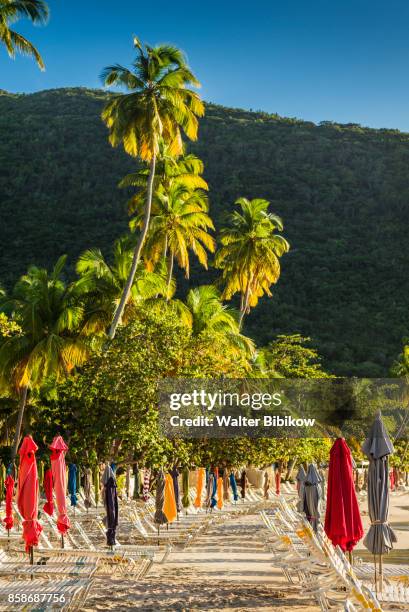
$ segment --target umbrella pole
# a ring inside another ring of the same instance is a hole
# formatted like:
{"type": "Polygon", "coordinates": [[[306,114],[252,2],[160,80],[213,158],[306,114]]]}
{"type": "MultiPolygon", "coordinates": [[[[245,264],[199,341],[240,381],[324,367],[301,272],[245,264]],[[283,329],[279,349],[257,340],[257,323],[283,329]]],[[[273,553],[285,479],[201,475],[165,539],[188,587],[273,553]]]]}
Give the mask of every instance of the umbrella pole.
{"type": "Polygon", "coordinates": [[[353,566],[353,556],[352,551],[348,551],[348,556],[350,565],[353,566]]]}
{"type": "Polygon", "coordinates": [[[383,590],[383,558],[382,554],[380,554],[379,559],[379,575],[380,589],[381,594],[383,590]]]}
{"type": "MultiPolygon", "coordinates": [[[[34,565],[34,559],[33,546],[30,546],[29,549],[29,553],[30,565],[34,565]]],[[[33,573],[31,573],[31,580],[33,580],[33,573]]]]}
{"type": "Polygon", "coordinates": [[[61,534],[61,547],[63,550],[65,545],[64,542],[64,536],[65,535],[61,534]]]}
{"type": "Polygon", "coordinates": [[[159,540],[160,536],[160,526],[158,523],[158,547],[160,544],[160,538],[159,540]]]}
{"type": "Polygon", "coordinates": [[[378,586],[377,571],[376,556],[374,553],[374,573],[375,591],[377,597],[378,595],[378,586]]]}

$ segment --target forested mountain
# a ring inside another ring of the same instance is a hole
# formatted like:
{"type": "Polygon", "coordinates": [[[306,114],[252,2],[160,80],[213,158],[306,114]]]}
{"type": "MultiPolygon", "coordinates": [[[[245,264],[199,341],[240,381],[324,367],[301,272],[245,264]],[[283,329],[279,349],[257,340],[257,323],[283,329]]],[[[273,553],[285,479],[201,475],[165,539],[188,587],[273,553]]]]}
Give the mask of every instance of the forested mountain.
{"type": "MultiPolygon", "coordinates": [[[[245,331],[262,346],[279,333],[300,333],[310,336],[323,356],[326,367],[339,374],[375,376],[385,375],[401,348],[402,338],[409,335],[409,237],[409,135],[397,131],[365,129],[358,125],[316,124],[276,116],[208,105],[206,115],[201,121],[199,141],[189,146],[205,163],[205,176],[210,186],[211,213],[219,229],[226,214],[231,211],[238,196],[267,198],[272,204],[271,209],[282,217],[291,250],[282,260],[282,275],[271,299],[264,299],[248,318],[245,331]]],[[[60,89],[23,96],[0,92],[0,283],[9,288],[31,263],[50,267],[61,253],[68,253],[72,272],[78,254],[88,247],[98,246],[109,256],[113,240],[127,230],[126,193],[117,188],[117,183],[136,163],[121,151],[112,149],[99,115],[107,93],[82,89],[60,89]]],[[[194,267],[190,284],[197,285],[217,276],[194,267]]],[[[181,291],[187,283],[180,281],[181,291]]]]}

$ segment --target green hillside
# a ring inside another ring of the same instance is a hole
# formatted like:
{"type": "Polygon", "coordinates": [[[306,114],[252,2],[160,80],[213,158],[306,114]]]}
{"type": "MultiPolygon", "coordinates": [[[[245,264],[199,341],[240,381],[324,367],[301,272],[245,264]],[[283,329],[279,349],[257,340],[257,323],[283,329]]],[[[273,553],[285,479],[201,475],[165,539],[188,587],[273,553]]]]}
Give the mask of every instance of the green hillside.
{"type": "MultiPolygon", "coordinates": [[[[292,251],[283,258],[282,275],[271,299],[265,299],[248,319],[245,330],[262,345],[279,333],[300,333],[311,336],[325,360],[325,365],[339,374],[378,376],[385,374],[401,348],[402,337],[409,335],[409,239],[409,135],[389,130],[371,130],[356,125],[316,124],[274,116],[208,105],[205,118],[201,122],[200,139],[190,147],[205,163],[205,175],[210,184],[211,212],[218,228],[238,195],[270,199],[274,211],[282,216],[292,251]]],[[[93,245],[108,253],[113,240],[127,229],[126,194],[116,188],[118,180],[134,167],[134,161],[108,144],[106,130],[98,116],[107,93],[82,89],[60,89],[29,95],[13,95],[0,91],[0,283],[9,287],[31,263],[48,266],[62,253],[68,253],[72,271],[78,253],[93,245]]],[[[193,284],[206,281],[207,274],[194,267],[193,284]]]]}

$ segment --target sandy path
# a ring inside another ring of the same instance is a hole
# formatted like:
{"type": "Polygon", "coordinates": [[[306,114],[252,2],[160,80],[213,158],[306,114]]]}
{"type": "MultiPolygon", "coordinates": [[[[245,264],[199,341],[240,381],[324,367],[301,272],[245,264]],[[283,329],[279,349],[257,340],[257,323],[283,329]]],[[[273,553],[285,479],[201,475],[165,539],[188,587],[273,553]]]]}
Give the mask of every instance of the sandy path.
{"type": "Polygon", "coordinates": [[[87,602],[86,610],[116,610],[120,611],[141,610],[148,611],[161,609],[178,611],[217,610],[254,612],[258,610],[290,612],[315,612],[319,609],[310,600],[301,596],[295,587],[290,588],[279,570],[272,567],[269,553],[264,550],[263,541],[266,533],[257,515],[249,515],[227,521],[213,527],[197,539],[194,545],[183,551],[173,551],[164,565],[155,564],[147,577],[139,584],[121,579],[97,579],[87,602]]]}

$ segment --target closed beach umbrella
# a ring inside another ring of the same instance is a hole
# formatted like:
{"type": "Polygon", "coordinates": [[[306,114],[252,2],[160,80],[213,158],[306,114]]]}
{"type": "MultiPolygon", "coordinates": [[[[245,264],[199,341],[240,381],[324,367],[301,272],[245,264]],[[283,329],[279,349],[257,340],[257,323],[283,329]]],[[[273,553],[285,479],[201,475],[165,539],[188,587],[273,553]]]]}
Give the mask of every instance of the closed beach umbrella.
{"type": "Polygon", "coordinates": [[[141,484],[140,471],[137,465],[134,468],[134,480],[133,499],[135,499],[136,500],[140,498],[140,490],[141,484]]]}
{"type": "Polygon", "coordinates": [[[93,469],[93,479],[94,491],[95,503],[97,507],[99,502],[100,496],[100,473],[99,466],[95,465],[93,469]]]}
{"type": "Polygon", "coordinates": [[[388,523],[389,505],[389,481],[388,476],[389,472],[388,461],[389,455],[394,452],[394,448],[382,421],[380,413],[378,413],[365,441],[362,446],[362,450],[369,460],[367,488],[368,502],[368,511],[371,524],[363,542],[365,546],[374,556],[379,555],[379,564],[380,574],[382,577],[382,555],[390,551],[397,540],[394,532],[388,523]]]}
{"type": "Polygon", "coordinates": [[[275,493],[278,495],[280,495],[281,487],[281,474],[279,470],[276,470],[275,475],[275,493]]]}
{"type": "Polygon", "coordinates": [[[216,506],[217,502],[216,496],[217,494],[217,478],[215,474],[211,474],[209,478],[209,482],[211,491],[210,504],[210,508],[212,509],[216,506]]]}
{"type": "Polygon", "coordinates": [[[267,474],[267,470],[264,474],[264,482],[263,486],[264,496],[265,499],[269,499],[269,495],[270,481],[268,473],[267,474]]]}
{"type": "Polygon", "coordinates": [[[70,495],[71,506],[77,506],[77,498],[76,494],[77,490],[77,466],[71,462],[68,469],[68,491],[70,495]]]}
{"type": "Polygon", "coordinates": [[[4,519],[4,525],[8,531],[12,528],[14,523],[13,514],[13,508],[12,504],[13,500],[15,482],[13,477],[9,474],[5,480],[5,505],[6,515],[4,519]]]}
{"type": "Polygon", "coordinates": [[[322,493],[321,482],[321,478],[315,465],[311,463],[308,468],[304,485],[304,511],[314,530],[317,531],[318,524],[320,519],[320,512],[322,493]]]}
{"type": "Polygon", "coordinates": [[[62,536],[65,534],[70,527],[70,522],[67,513],[67,502],[66,498],[67,482],[67,476],[65,460],[65,455],[68,449],[68,447],[61,436],[56,436],[49,447],[51,451],[51,467],[56,504],[58,512],[57,527],[62,536]]]}
{"type": "Polygon", "coordinates": [[[242,499],[245,499],[246,494],[247,478],[246,472],[247,471],[243,470],[240,481],[241,491],[241,495],[242,499]]]}
{"type": "Polygon", "coordinates": [[[238,498],[238,492],[236,480],[233,472],[232,471],[229,477],[230,485],[232,490],[233,496],[234,501],[237,502],[238,498]]]}
{"type": "Polygon", "coordinates": [[[87,509],[88,509],[92,506],[91,495],[92,476],[92,472],[90,468],[85,468],[83,474],[84,474],[84,478],[83,482],[84,484],[83,488],[84,492],[84,504],[86,508],[87,509]]]}
{"type": "Polygon", "coordinates": [[[167,524],[168,520],[164,512],[165,490],[165,476],[162,470],[159,470],[157,478],[156,491],[155,506],[154,523],[158,525],[158,530],[160,525],[167,524]]]}
{"type": "Polygon", "coordinates": [[[0,466],[0,507],[5,497],[5,488],[6,472],[5,467],[2,463],[0,466]]]}
{"type": "Polygon", "coordinates": [[[182,504],[184,508],[188,508],[190,506],[189,489],[189,470],[188,468],[184,468],[182,475],[182,485],[183,489],[182,504]]]}
{"type": "Polygon", "coordinates": [[[149,497],[150,480],[151,474],[151,470],[147,468],[144,469],[143,484],[143,493],[142,497],[145,502],[148,501],[149,497]]]}
{"type": "Polygon", "coordinates": [[[334,546],[339,546],[344,551],[352,551],[358,542],[363,536],[363,528],[353,479],[352,458],[350,450],[345,440],[340,438],[334,442],[330,452],[330,457],[328,477],[327,503],[324,530],[334,546]]]}
{"type": "Polygon", "coordinates": [[[174,480],[171,474],[166,474],[165,479],[164,503],[163,507],[163,511],[167,519],[168,523],[172,523],[177,517],[177,506],[175,493],[174,486],[174,480]]]}
{"type": "Polygon", "coordinates": [[[116,543],[116,531],[118,524],[118,502],[116,481],[114,472],[111,467],[112,466],[107,465],[102,476],[102,483],[104,487],[104,504],[106,512],[105,524],[106,528],[107,545],[113,547],[116,543]]]}
{"type": "Polygon", "coordinates": [[[300,465],[296,478],[297,482],[297,488],[298,496],[299,500],[297,504],[297,509],[299,512],[303,512],[304,506],[304,489],[306,474],[304,467],[300,465]]]}
{"type": "Polygon", "coordinates": [[[211,500],[213,492],[213,489],[214,475],[210,472],[207,478],[206,491],[206,498],[205,502],[206,508],[210,508],[211,506],[211,500]]]}
{"type": "Polygon", "coordinates": [[[44,467],[44,463],[43,461],[39,461],[38,464],[38,476],[40,488],[42,486],[44,486],[44,471],[45,473],[44,467]]]}
{"type": "Polygon", "coordinates": [[[194,502],[194,506],[197,508],[201,508],[201,503],[203,491],[205,480],[205,469],[203,468],[199,468],[198,473],[197,485],[196,490],[196,497],[194,502]]]}
{"type": "Polygon", "coordinates": [[[43,483],[43,487],[46,498],[46,502],[43,507],[44,512],[51,516],[52,516],[54,511],[53,498],[53,482],[52,471],[51,469],[47,469],[44,474],[43,483]]]}
{"type": "Polygon", "coordinates": [[[18,481],[18,493],[17,502],[19,511],[23,518],[23,538],[25,542],[25,547],[27,552],[32,552],[32,547],[37,546],[42,527],[37,519],[38,513],[38,503],[39,487],[37,467],[35,454],[38,448],[31,436],[29,435],[24,438],[19,451],[20,459],[20,463],[18,481]]]}
{"type": "Polygon", "coordinates": [[[220,511],[223,507],[223,478],[219,476],[217,480],[217,506],[220,511]]]}
{"type": "Polygon", "coordinates": [[[223,472],[223,497],[224,501],[228,501],[229,499],[229,481],[227,469],[224,469],[223,472]]]}
{"type": "Polygon", "coordinates": [[[182,507],[180,499],[179,482],[178,478],[179,476],[179,472],[178,470],[175,466],[170,473],[171,476],[173,481],[173,486],[175,499],[176,507],[178,513],[181,511],[182,507]]]}

